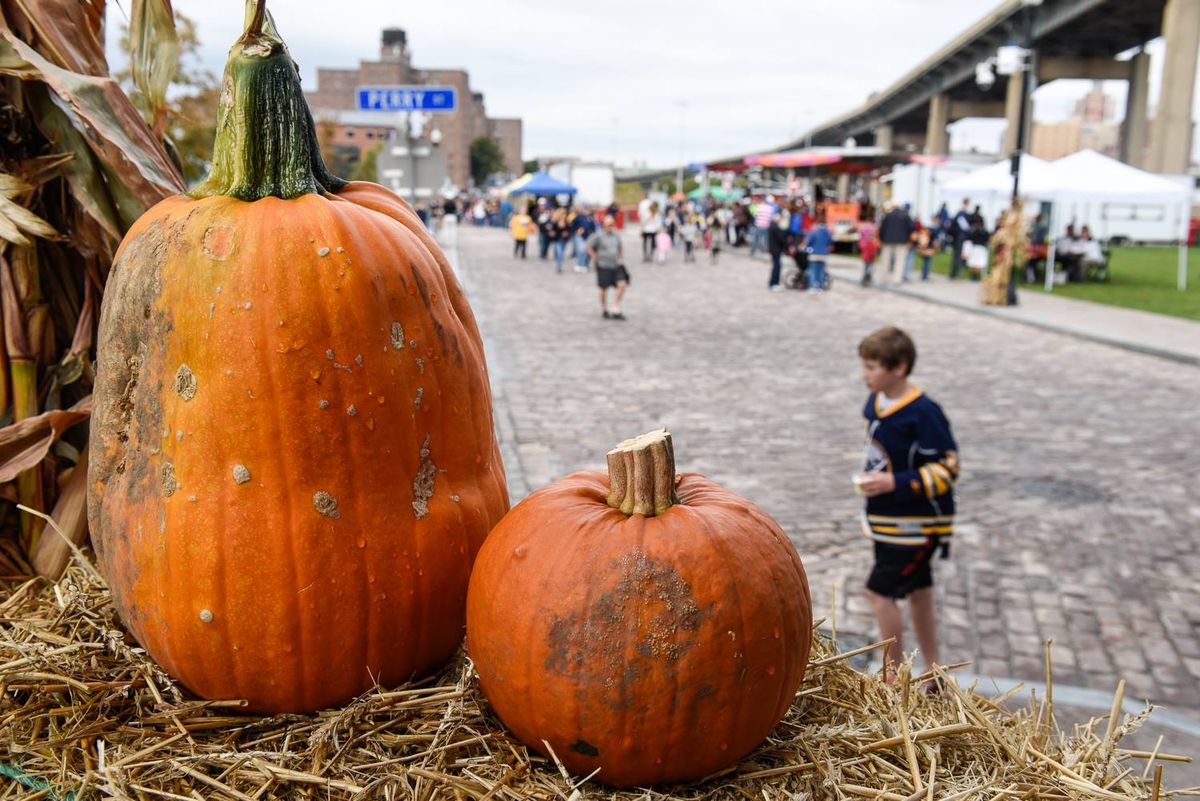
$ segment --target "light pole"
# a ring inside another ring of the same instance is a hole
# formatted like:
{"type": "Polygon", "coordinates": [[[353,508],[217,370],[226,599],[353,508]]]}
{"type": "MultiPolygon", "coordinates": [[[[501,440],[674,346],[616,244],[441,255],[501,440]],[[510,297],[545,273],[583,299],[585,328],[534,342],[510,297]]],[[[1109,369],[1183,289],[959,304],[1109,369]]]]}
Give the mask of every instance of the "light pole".
{"type": "Polygon", "coordinates": [[[686,101],[678,101],[680,113],[680,134],[679,157],[679,166],[677,170],[677,176],[676,193],[683,193],[683,189],[685,162],[684,158],[685,146],[685,113],[687,105],[686,101]]]}
{"type": "MultiPolygon", "coordinates": [[[[1013,138],[1014,146],[1010,156],[1011,162],[1010,170],[1013,181],[1011,201],[1012,213],[1019,213],[1021,206],[1019,197],[1021,160],[1026,147],[1027,109],[1031,92],[1031,74],[1035,66],[1036,54],[1033,48],[1033,31],[1034,9],[1042,4],[1043,0],[1022,0],[1020,9],[1021,19],[1021,45],[1007,45],[999,48],[995,56],[976,66],[976,83],[984,90],[990,89],[994,82],[992,71],[1004,76],[1015,76],[1020,82],[1020,96],[1016,134],[1013,138]]],[[[1006,305],[1015,306],[1018,302],[1016,286],[1016,257],[1013,253],[1011,270],[1006,289],[1006,305]]]]}

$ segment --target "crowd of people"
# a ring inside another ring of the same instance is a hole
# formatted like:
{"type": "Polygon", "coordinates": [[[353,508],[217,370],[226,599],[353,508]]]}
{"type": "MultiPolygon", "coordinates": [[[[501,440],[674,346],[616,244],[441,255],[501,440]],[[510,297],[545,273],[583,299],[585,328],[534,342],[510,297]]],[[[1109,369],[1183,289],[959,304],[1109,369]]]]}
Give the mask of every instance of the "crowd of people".
{"type": "MultiPolygon", "coordinates": [[[[646,196],[630,214],[629,226],[640,235],[640,258],[643,263],[664,264],[677,253],[684,264],[695,263],[702,252],[715,265],[723,249],[747,247],[751,258],[762,252],[771,262],[766,289],[776,293],[786,286],[820,294],[830,284],[825,262],[836,246],[832,227],[826,221],[826,203],[811,204],[804,197],[780,199],[767,195],[736,202],[721,202],[710,197],[659,201],[646,196]]],[[[855,242],[863,264],[860,283],[866,286],[930,279],[934,257],[940,252],[950,251],[950,280],[968,277],[977,280],[987,271],[994,234],[1005,223],[1003,214],[990,229],[979,207],[966,199],[953,215],[944,203],[927,223],[913,216],[910,204],[886,203],[878,213],[867,202],[860,205],[864,218],[853,225],[854,236],[840,239],[855,242]]],[[[550,198],[539,198],[514,208],[512,201],[478,198],[452,207],[448,201],[441,211],[481,225],[506,225],[512,234],[514,258],[527,259],[530,239],[536,242],[538,258],[554,262],[556,272],[586,272],[594,266],[606,271],[601,282],[601,307],[605,318],[625,319],[619,307],[630,278],[623,249],[612,245],[620,240],[615,225],[621,210],[614,204],[602,210],[581,205],[556,206],[550,198]],[[615,303],[610,309],[606,289],[616,289],[615,303]]],[[[1069,280],[1083,280],[1106,256],[1085,225],[1077,235],[1070,225],[1066,237],[1057,242],[1056,258],[1069,280]]],[[[1047,229],[1040,215],[1030,225],[1025,280],[1035,280],[1047,257],[1047,229]]]]}

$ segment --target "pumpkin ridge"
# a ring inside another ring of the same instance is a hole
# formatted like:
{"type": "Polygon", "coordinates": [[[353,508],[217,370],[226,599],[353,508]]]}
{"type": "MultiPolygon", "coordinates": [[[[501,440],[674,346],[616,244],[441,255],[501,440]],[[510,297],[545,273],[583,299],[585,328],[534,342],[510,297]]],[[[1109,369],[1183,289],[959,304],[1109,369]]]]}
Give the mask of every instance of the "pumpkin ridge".
{"type": "MultiPolygon", "coordinates": [[[[309,706],[314,696],[314,678],[310,670],[309,661],[300,655],[308,653],[311,645],[307,635],[313,626],[312,616],[306,608],[305,600],[297,593],[300,583],[301,558],[298,553],[299,546],[294,536],[286,535],[274,539],[281,543],[280,552],[276,557],[284,575],[281,584],[286,588],[287,608],[284,619],[299,622],[298,631],[289,632],[289,638],[298,642],[292,653],[273,655],[275,659],[284,659],[291,664],[289,673],[300,677],[298,693],[295,688],[284,704],[309,706]]],[[[281,518],[279,530],[290,533],[298,530],[294,524],[294,493],[290,477],[293,471],[288,448],[281,445],[277,450],[279,482],[278,508],[281,518]]],[[[252,210],[251,224],[242,226],[242,236],[253,236],[252,254],[264,252],[264,246],[268,247],[275,228],[270,219],[254,219],[267,216],[272,209],[268,205],[252,210]]],[[[279,404],[272,402],[265,405],[270,407],[270,442],[283,443],[286,432],[286,422],[279,404]]],[[[265,367],[269,384],[272,388],[281,387],[276,360],[265,354],[260,363],[265,367]]],[[[257,314],[259,324],[257,333],[264,345],[269,342],[269,315],[262,309],[257,314]]],[[[279,266],[275,260],[267,260],[273,270],[279,266]]],[[[273,274],[267,280],[275,286],[277,276],[273,274]]],[[[297,215],[307,226],[308,215],[297,215]]],[[[241,677],[243,668],[238,670],[235,681],[241,677]]],[[[228,538],[222,537],[223,544],[228,545],[228,538]]]]}
{"type": "MultiPolygon", "coordinates": [[[[742,671],[745,676],[745,662],[747,655],[744,650],[747,640],[746,636],[747,626],[745,608],[741,600],[738,577],[734,570],[734,560],[720,535],[714,531],[706,514],[698,507],[692,507],[690,511],[694,522],[704,534],[711,547],[720,554],[720,562],[725,569],[727,585],[731,593],[724,596],[727,601],[731,600],[737,611],[736,617],[739,623],[735,641],[742,649],[742,671]]],[[[734,704],[733,724],[725,731],[720,733],[727,739],[739,739],[743,729],[742,718],[742,705],[734,704]]],[[[740,759],[742,755],[729,755],[740,759]]],[[[672,743],[679,742],[673,738],[672,743]]]]}
{"type": "MultiPolygon", "coordinates": [[[[370,644],[378,641],[375,630],[374,590],[369,578],[372,574],[372,551],[380,532],[375,528],[370,528],[361,507],[367,499],[352,494],[365,484],[358,476],[364,465],[355,460],[346,460],[345,485],[339,489],[358,509],[344,521],[330,521],[329,526],[345,529],[335,534],[345,543],[347,537],[362,537],[363,546],[351,549],[348,543],[342,547],[347,551],[356,552],[360,571],[359,594],[366,620],[358,635],[342,643],[344,659],[352,651],[356,656],[350,664],[359,675],[354,693],[361,692],[365,687],[362,678],[364,673],[379,681],[380,663],[373,660],[370,644]]],[[[359,221],[318,195],[312,202],[320,205],[321,214],[307,218],[313,226],[314,244],[328,243],[336,249],[319,260],[342,256],[352,263],[349,249],[343,251],[340,242],[361,243],[372,240],[375,229],[369,226],[359,226],[359,221]]],[[[375,450],[371,434],[364,426],[343,424],[339,428],[344,432],[352,453],[369,453],[375,450]]],[[[355,263],[346,268],[350,282],[355,281],[358,274],[365,272],[364,283],[380,287],[380,269],[371,263],[355,263]]],[[[350,316],[349,330],[355,331],[367,329],[365,317],[378,318],[379,314],[365,315],[366,309],[358,304],[344,304],[342,313],[350,316]]],[[[320,299],[318,308],[324,330],[333,329],[329,298],[325,292],[318,292],[320,299]]],[[[352,405],[367,407],[367,399],[344,398],[352,405]]],[[[337,404],[332,411],[339,415],[349,414],[337,404]]],[[[331,341],[326,345],[337,353],[339,343],[331,341]]],[[[345,320],[338,320],[337,329],[347,329],[345,320]]],[[[364,415],[374,415],[374,409],[363,408],[364,415]]],[[[349,362],[354,358],[348,351],[342,358],[349,362]]],[[[318,263],[313,269],[319,271],[327,267],[318,263]]],[[[378,294],[371,301],[378,305],[378,294]]],[[[363,621],[354,621],[362,627],[363,621]]],[[[419,632],[417,642],[422,641],[419,632]]]]}

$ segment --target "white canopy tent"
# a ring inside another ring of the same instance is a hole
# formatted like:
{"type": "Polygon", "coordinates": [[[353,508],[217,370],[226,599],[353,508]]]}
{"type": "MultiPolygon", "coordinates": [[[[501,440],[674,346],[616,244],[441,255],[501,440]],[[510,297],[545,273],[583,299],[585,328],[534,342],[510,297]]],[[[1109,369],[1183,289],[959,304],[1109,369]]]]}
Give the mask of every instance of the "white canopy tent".
{"type": "MultiPolygon", "coordinates": [[[[945,198],[959,196],[982,200],[1006,199],[1011,197],[1013,184],[1010,159],[1005,159],[972,171],[941,184],[939,190],[945,198]]],[[[1051,163],[1025,153],[1021,158],[1020,191],[1022,197],[1028,199],[1050,199],[1055,185],[1050,181],[1051,163]]]]}
{"type": "MultiPolygon", "coordinates": [[[[1084,150],[1050,163],[1048,179],[1053,187],[1052,198],[1054,202],[1050,231],[1057,231],[1054,218],[1065,204],[1115,204],[1133,206],[1161,206],[1173,210],[1179,245],[1178,289],[1186,290],[1187,272],[1187,235],[1191,202],[1190,188],[1164,177],[1135,168],[1092,150],[1084,150]]],[[[1052,290],[1054,278],[1054,243],[1052,239],[1046,267],[1046,290],[1052,290]]]]}

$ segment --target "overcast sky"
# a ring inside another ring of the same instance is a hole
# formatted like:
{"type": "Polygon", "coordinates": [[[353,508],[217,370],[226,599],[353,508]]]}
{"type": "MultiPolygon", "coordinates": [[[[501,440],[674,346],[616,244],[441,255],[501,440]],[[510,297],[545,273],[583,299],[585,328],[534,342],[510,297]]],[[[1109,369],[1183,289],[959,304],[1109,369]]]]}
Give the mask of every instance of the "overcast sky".
{"type": "MultiPolygon", "coordinates": [[[[394,0],[275,0],[269,7],[301,70],[305,87],[315,86],[315,67],[350,67],[378,57],[381,29],[394,26],[406,29],[414,66],[468,69],[473,90],[484,92],[488,114],[524,119],[524,156],[561,155],[666,165],[770,149],[800,136],[811,127],[860,105],[872,91],[881,90],[996,6],[999,0],[843,0],[836,2],[777,0],[737,3],[730,0],[566,2],[523,0],[458,0],[454,2],[398,2],[394,0]]],[[[244,0],[174,0],[175,9],[196,21],[206,67],[220,74],[228,48],[241,32],[244,0]]],[[[1062,119],[1089,87],[1088,81],[1059,81],[1041,88],[1035,96],[1037,119],[1062,119]]],[[[1004,121],[965,121],[953,127],[953,146],[997,150],[1004,121]]],[[[113,66],[123,60],[114,45],[126,4],[110,3],[109,48],[113,66]]],[[[1125,82],[1109,81],[1105,87],[1124,102],[1125,82]]],[[[1153,103],[1159,71],[1157,57],[1152,68],[1153,103]]]]}

